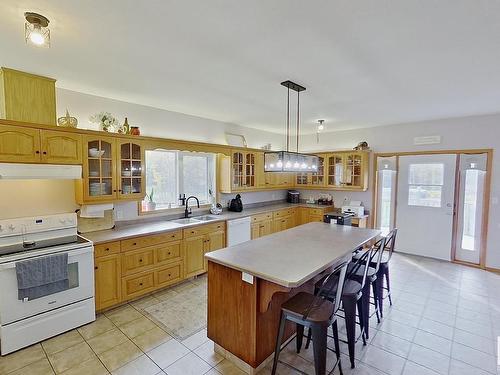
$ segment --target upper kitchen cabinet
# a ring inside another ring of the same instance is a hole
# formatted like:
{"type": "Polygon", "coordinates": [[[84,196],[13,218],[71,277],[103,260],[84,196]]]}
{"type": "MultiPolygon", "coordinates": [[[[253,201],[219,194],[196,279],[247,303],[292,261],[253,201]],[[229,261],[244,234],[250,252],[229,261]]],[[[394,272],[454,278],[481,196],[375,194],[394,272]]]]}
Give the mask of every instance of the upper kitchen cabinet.
{"type": "Polygon", "coordinates": [[[77,181],[76,196],[78,203],[106,202],[120,200],[140,200],[145,196],[144,161],[144,148],[140,142],[127,139],[119,139],[109,136],[90,136],[86,135],[83,139],[83,176],[82,180],[77,181]]]}
{"type": "Polygon", "coordinates": [[[56,107],[55,80],[50,78],[44,77],[6,68],[0,68],[0,118],[17,121],[48,125],[56,125],[56,107]]]}
{"type": "Polygon", "coordinates": [[[325,186],[325,156],[318,155],[319,162],[317,172],[302,172],[296,173],[295,178],[295,186],[300,188],[303,187],[321,187],[325,186]]]}
{"type": "Polygon", "coordinates": [[[144,147],[138,142],[131,142],[127,140],[117,140],[118,157],[119,161],[118,166],[119,183],[118,188],[118,197],[121,199],[130,199],[141,200],[145,195],[145,172],[143,167],[145,158],[144,147]]]}
{"type": "Polygon", "coordinates": [[[63,164],[81,164],[82,160],[82,136],[78,134],[66,132],[30,128],[18,126],[0,125],[0,162],[38,163],[63,164]]]}
{"type": "Polygon", "coordinates": [[[368,174],[369,152],[363,151],[356,151],[352,152],[343,152],[328,154],[327,159],[327,184],[329,188],[335,188],[339,190],[351,190],[366,191],[368,187],[368,174]]]}
{"type": "Polygon", "coordinates": [[[257,166],[257,161],[258,157],[256,152],[250,151],[233,150],[230,157],[223,155],[220,156],[219,161],[219,170],[221,185],[221,192],[228,193],[258,188],[256,181],[258,177],[256,176],[257,166]]]}

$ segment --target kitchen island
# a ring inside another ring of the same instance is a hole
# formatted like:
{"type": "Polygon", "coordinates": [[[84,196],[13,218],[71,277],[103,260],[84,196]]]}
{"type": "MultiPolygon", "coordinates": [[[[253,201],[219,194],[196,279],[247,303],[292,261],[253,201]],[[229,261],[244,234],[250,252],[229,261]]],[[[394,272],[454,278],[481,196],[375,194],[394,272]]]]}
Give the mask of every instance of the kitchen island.
{"type": "MultiPolygon", "coordinates": [[[[205,254],[208,261],[208,337],[215,342],[217,351],[234,362],[243,370],[251,374],[261,369],[273,353],[282,303],[300,291],[312,292],[316,281],[326,272],[344,260],[350,259],[352,251],[372,240],[381,233],[377,230],[356,228],[348,226],[313,222],[227,248],[205,254]]],[[[294,333],[294,326],[288,324],[285,337],[290,338],[294,333]]]]}

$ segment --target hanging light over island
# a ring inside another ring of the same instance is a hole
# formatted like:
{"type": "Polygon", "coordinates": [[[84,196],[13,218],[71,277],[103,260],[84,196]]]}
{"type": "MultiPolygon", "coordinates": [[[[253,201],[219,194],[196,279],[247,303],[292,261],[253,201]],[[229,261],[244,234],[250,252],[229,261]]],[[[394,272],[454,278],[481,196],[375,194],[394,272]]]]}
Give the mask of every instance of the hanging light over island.
{"type": "Polygon", "coordinates": [[[287,88],[287,110],[286,133],[286,151],[275,151],[265,152],[264,157],[264,172],[316,172],[318,168],[319,158],[315,155],[300,153],[299,150],[300,111],[300,92],[306,90],[306,88],[289,80],[280,83],[287,88]],[[296,151],[294,152],[289,150],[290,146],[290,90],[297,92],[297,108],[296,131],[296,151]]]}

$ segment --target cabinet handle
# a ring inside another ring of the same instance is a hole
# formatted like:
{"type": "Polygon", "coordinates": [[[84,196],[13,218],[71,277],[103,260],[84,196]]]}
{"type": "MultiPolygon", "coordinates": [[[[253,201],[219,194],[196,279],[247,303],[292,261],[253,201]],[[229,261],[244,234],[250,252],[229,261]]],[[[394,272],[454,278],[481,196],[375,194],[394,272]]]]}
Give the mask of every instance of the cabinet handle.
{"type": "Polygon", "coordinates": [[[139,259],[139,262],[143,262],[143,259],[139,259]]]}
{"type": "Polygon", "coordinates": [[[143,286],[143,283],[139,283],[139,286],[143,286]]]}
{"type": "Polygon", "coordinates": [[[168,274],[168,277],[171,277],[171,274],[168,274]]]}
{"type": "Polygon", "coordinates": [[[117,192],[116,188],[115,190],[114,188],[113,192],[117,192]]]}
{"type": "Polygon", "coordinates": [[[169,253],[168,251],[168,255],[171,255],[170,251],[169,253]]]}
{"type": "Polygon", "coordinates": [[[138,244],[135,242],[134,241],[133,246],[136,246],[138,244]]]}
{"type": "Polygon", "coordinates": [[[48,153],[45,151],[43,151],[43,155],[46,155],[48,153]]]}
{"type": "Polygon", "coordinates": [[[37,154],[40,154],[40,151],[38,150],[34,152],[37,154]]]}
{"type": "Polygon", "coordinates": [[[175,238],[175,235],[171,235],[171,238],[175,238]]]}
{"type": "Polygon", "coordinates": [[[97,270],[98,270],[98,266],[95,266],[94,269],[97,270]]]}
{"type": "Polygon", "coordinates": [[[111,249],[107,248],[106,247],[105,251],[109,251],[111,249]]]}

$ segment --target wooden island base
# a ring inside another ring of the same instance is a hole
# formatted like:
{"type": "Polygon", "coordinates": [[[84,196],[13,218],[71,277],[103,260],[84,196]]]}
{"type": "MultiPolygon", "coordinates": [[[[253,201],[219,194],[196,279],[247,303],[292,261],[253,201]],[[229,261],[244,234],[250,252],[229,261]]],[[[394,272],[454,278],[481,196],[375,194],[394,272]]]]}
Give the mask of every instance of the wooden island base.
{"type": "MultiPolygon", "coordinates": [[[[242,280],[242,272],[213,262],[208,261],[208,337],[215,342],[215,350],[234,363],[244,371],[250,374],[254,374],[267,364],[266,359],[273,355],[277,331],[279,324],[281,304],[292,296],[301,291],[313,292],[315,281],[319,279],[321,274],[297,288],[287,288],[253,276],[253,285],[242,280]]],[[[295,332],[295,326],[287,322],[285,338],[289,339],[295,332]]]]}

